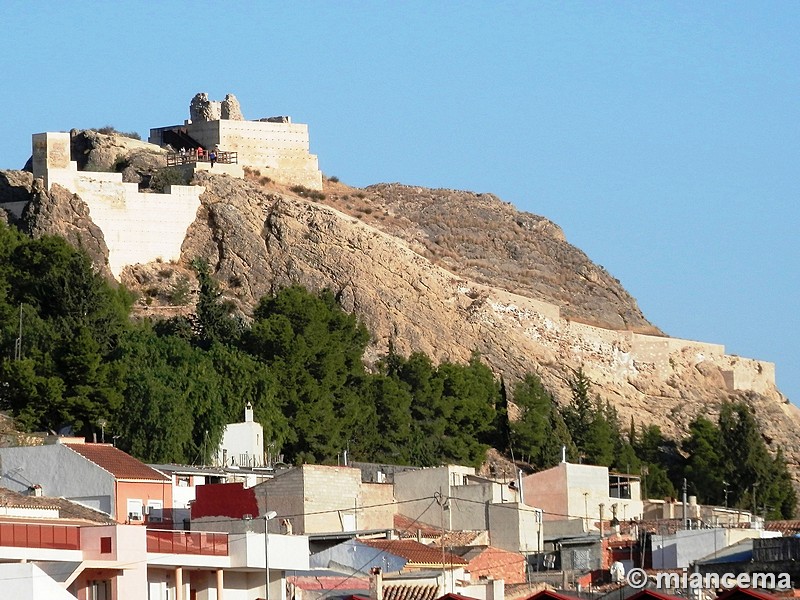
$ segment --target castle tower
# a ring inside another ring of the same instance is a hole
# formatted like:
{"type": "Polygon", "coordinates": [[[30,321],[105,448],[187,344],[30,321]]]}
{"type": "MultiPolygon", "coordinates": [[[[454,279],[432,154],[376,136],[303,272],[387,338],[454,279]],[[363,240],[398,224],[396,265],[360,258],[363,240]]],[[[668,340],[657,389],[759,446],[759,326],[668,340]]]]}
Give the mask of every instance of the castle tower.
{"type": "Polygon", "coordinates": [[[32,137],[32,165],[34,178],[43,178],[46,188],[50,188],[49,171],[53,170],[70,171],[77,171],[77,166],[72,163],[70,150],[71,142],[70,134],[62,132],[35,133],[32,137]]]}

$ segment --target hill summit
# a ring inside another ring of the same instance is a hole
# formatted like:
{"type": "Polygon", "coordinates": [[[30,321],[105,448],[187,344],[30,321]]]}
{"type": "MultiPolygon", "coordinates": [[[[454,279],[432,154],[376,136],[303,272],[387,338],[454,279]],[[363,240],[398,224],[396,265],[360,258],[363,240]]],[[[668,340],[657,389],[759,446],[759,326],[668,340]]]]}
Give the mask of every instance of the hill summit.
{"type": "MultiPolygon", "coordinates": [[[[0,171],[0,200],[9,218],[32,235],[58,234],[87,251],[98,269],[139,293],[136,310],[141,316],[168,316],[190,311],[196,280],[190,262],[203,257],[229,299],[246,318],[260,297],[290,284],[333,290],[344,308],[360,316],[374,337],[364,359],[369,365],[391,347],[400,354],[422,351],[435,360],[466,361],[476,350],[496,374],[511,382],[534,370],[559,401],[568,401],[570,374],[582,368],[597,394],[617,407],[621,419],[659,425],[666,434],[683,435],[689,422],[700,413],[715,418],[723,401],[743,401],[753,407],[773,450],[781,446],[796,473],[800,461],[799,412],[775,387],[774,364],[725,354],[723,345],[670,338],[648,322],[631,296],[615,278],[566,241],[561,228],[545,218],[519,211],[493,195],[391,184],[352,188],[334,179],[324,179],[320,190],[271,177],[270,168],[243,168],[243,178],[212,169],[166,169],[167,151],[114,133],[71,132],[65,157],[41,179],[26,172],[0,171]],[[134,260],[148,243],[159,253],[145,260],[134,260]],[[136,202],[155,202],[145,215],[136,202]],[[173,250],[158,250],[170,239],[173,250]]],[[[37,174],[35,140],[33,170],[37,174]]]]}

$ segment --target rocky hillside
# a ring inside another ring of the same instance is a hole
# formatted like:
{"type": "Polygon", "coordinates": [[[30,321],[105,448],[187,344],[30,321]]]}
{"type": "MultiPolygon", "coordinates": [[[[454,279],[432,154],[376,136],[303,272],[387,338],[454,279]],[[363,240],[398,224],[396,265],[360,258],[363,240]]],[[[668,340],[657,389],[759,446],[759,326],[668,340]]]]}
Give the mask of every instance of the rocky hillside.
{"type": "MultiPolygon", "coordinates": [[[[660,338],[635,333],[658,334],[617,280],[566,241],[559,227],[543,218],[520,212],[492,195],[408,187],[395,184],[356,189],[335,181],[326,181],[324,198],[278,186],[256,172],[244,180],[200,173],[194,182],[206,187],[196,219],[186,234],[180,263],[137,265],[123,271],[122,281],[140,293],[139,312],[144,315],[168,315],[191,309],[193,278],[189,264],[196,256],[206,258],[231,299],[246,315],[260,296],[289,283],[334,290],[346,309],[358,313],[373,333],[374,341],[365,359],[369,362],[386,351],[390,343],[402,354],[420,350],[437,359],[464,361],[477,349],[496,372],[510,380],[535,370],[563,402],[570,396],[567,382],[572,370],[582,366],[600,395],[617,406],[623,419],[658,424],[668,433],[680,434],[698,412],[715,416],[721,401],[738,398],[754,405],[773,449],[783,446],[796,472],[800,461],[800,413],[771,385],[762,365],[717,353],[713,347],[659,345],[660,338]],[[751,377],[744,386],[733,383],[732,372],[751,377]]],[[[107,249],[82,200],[57,188],[45,193],[23,173],[0,172],[0,197],[32,197],[21,224],[32,233],[55,232],[86,248],[102,270],[107,249]]],[[[124,149],[108,153],[108,167],[134,164],[124,149]]],[[[125,174],[146,187],[147,165],[125,174]]],[[[144,151],[139,145],[129,153],[144,151]]]]}
{"type": "Polygon", "coordinates": [[[642,314],[635,301],[615,278],[588,258],[582,251],[567,242],[560,227],[543,217],[520,211],[493,195],[445,189],[434,190],[397,184],[378,184],[356,191],[329,181],[325,202],[345,212],[357,215],[384,231],[406,241],[412,249],[438,265],[473,281],[558,305],[564,317],[612,329],[626,329],[647,333],[660,333],[642,314]]]}

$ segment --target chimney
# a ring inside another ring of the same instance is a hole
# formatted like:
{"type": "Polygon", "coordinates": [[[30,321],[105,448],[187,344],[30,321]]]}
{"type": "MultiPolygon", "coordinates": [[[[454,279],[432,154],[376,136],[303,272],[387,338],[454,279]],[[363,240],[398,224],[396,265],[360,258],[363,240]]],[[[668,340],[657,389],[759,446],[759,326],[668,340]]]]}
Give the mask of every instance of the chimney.
{"type": "Polygon", "coordinates": [[[567,456],[566,452],[567,448],[566,445],[562,445],[562,457],[561,461],[562,463],[566,463],[567,461],[567,456]]]}
{"type": "Polygon", "coordinates": [[[253,422],[253,409],[251,403],[248,401],[245,407],[245,414],[244,421],[247,422],[253,422]]]}
{"type": "Polygon", "coordinates": [[[383,592],[382,571],[380,567],[373,567],[370,569],[369,588],[369,594],[370,600],[383,600],[383,592]]]}

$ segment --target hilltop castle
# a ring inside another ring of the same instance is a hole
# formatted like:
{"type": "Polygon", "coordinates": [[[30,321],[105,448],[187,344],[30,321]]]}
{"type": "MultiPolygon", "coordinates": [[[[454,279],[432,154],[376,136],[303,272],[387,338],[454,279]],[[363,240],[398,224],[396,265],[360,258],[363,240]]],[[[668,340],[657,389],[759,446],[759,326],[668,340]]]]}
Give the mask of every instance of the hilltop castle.
{"type": "Polygon", "coordinates": [[[309,153],[308,125],[293,123],[288,116],[262,118],[254,121],[244,120],[237,99],[229,93],[223,101],[210,101],[206,93],[197,93],[190,103],[190,118],[182,124],[151,129],[148,141],[159,146],[169,145],[176,149],[217,148],[224,151],[238,153],[238,165],[259,170],[274,181],[290,185],[299,185],[316,190],[322,190],[322,174],[319,169],[317,156],[309,153]]]}
{"type": "MultiPolygon", "coordinates": [[[[71,139],[69,133],[46,132],[32,135],[32,168],[34,177],[42,179],[47,190],[55,183],[81,197],[90,209],[92,221],[102,230],[109,252],[108,261],[111,272],[117,279],[125,266],[157,260],[171,261],[178,260],[187,229],[195,219],[205,187],[168,185],[164,194],[140,192],[136,183],[123,182],[122,173],[80,171],[71,156],[71,139]]],[[[190,119],[179,125],[150,129],[149,143],[177,148],[219,149],[238,155],[238,165],[197,161],[181,166],[185,170],[209,170],[214,173],[243,177],[243,167],[256,168],[275,182],[322,190],[322,177],[316,156],[309,153],[308,125],[291,123],[290,117],[277,117],[255,121],[244,121],[235,96],[228,94],[223,102],[211,102],[204,92],[193,97],[190,107],[190,119]]]]}

